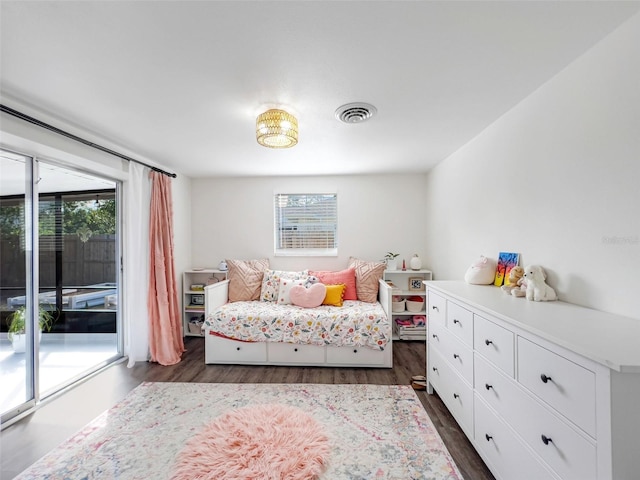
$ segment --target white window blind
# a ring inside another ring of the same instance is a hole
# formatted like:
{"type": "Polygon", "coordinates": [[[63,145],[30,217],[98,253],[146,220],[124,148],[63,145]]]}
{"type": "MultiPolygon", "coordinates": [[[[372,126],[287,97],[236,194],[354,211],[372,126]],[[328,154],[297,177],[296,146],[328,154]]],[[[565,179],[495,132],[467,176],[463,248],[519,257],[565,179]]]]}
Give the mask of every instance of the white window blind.
{"type": "Polygon", "coordinates": [[[293,255],[322,256],[337,255],[337,194],[276,194],[274,198],[275,238],[275,255],[293,255]]]}

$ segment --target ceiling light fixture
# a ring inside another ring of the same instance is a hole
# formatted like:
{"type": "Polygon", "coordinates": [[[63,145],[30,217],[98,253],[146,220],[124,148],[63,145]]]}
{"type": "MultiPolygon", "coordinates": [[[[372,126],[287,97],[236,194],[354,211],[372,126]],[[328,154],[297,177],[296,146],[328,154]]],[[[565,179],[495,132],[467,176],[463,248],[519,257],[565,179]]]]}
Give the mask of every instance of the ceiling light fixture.
{"type": "Polygon", "coordinates": [[[292,115],[281,109],[271,109],[259,115],[256,120],[256,139],[259,144],[269,148],[287,148],[295,146],[298,142],[298,123],[296,118],[292,115]]]}

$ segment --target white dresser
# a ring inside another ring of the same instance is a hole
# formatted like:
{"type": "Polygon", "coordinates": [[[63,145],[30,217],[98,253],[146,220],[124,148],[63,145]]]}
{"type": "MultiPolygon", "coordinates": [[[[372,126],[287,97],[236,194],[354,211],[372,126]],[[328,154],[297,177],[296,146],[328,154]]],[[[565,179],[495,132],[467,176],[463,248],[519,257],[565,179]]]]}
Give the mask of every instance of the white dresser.
{"type": "Polygon", "coordinates": [[[454,281],[426,282],[428,302],[427,363],[428,393],[436,391],[496,477],[505,480],[543,479],[582,480],[640,480],[640,321],[561,302],[534,302],[510,296],[495,286],[476,286],[454,281]]]}

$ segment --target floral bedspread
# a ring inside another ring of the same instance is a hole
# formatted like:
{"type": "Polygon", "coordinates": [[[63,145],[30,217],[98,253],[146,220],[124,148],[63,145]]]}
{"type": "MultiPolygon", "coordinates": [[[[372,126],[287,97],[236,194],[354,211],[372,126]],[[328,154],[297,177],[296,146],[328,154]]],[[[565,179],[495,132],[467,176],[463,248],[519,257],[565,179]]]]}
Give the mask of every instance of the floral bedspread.
{"type": "Polygon", "coordinates": [[[305,308],[292,305],[281,305],[273,302],[253,301],[227,303],[206,317],[204,328],[205,333],[217,335],[237,340],[256,342],[273,342],[341,346],[359,346],[382,350],[391,339],[392,331],[391,324],[380,304],[348,300],[340,307],[324,305],[314,308],[305,308]]]}

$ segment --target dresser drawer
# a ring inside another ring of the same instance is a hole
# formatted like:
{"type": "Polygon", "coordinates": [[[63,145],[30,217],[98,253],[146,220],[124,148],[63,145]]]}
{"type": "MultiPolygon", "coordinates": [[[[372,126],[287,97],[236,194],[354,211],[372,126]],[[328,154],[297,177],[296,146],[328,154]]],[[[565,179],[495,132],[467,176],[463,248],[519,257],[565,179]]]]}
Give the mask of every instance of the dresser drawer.
{"type": "Polygon", "coordinates": [[[464,308],[453,302],[449,301],[447,303],[447,327],[452,333],[458,337],[467,345],[472,348],[473,346],[473,316],[472,312],[464,308]]]}
{"type": "Polygon", "coordinates": [[[314,364],[320,364],[325,363],[325,348],[321,346],[283,343],[272,343],[268,345],[268,361],[276,363],[314,364]]]}
{"type": "Polygon", "coordinates": [[[429,379],[443,401],[464,432],[466,433],[469,438],[473,438],[473,390],[454,371],[437,350],[432,350],[429,357],[431,363],[428,367],[429,371],[429,379]]]}
{"type": "Polygon", "coordinates": [[[428,343],[428,348],[433,349],[437,349],[441,351],[445,356],[444,344],[445,338],[447,334],[449,334],[444,326],[436,322],[427,321],[428,335],[427,339],[428,343]]]}
{"type": "Polygon", "coordinates": [[[596,446],[579,433],[564,420],[537,401],[513,380],[504,375],[479,355],[475,360],[475,374],[476,394],[494,409],[559,476],[564,479],[591,480],[596,478],[596,446]]]}
{"type": "Polygon", "coordinates": [[[532,480],[557,479],[527,448],[506,424],[499,419],[495,415],[483,402],[480,398],[476,398],[474,415],[475,425],[475,445],[480,451],[498,480],[532,480]]]}
{"type": "Polygon", "coordinates": [[[518,381],[545,402],[572,421],[590,435],[595,438],[596,427],[595,422],[596,407],[595,402],[595,373],[522,337],[518,337],[518,381]]]}
{"type": "Polygon", "coordinates": [[[427,311],[428,321],[434,323],[438,323],[444,326],[446,323],[446,300],[442,297],[436,294],[429,290],[428,295],[428,303],[429,303],[427,311]]]}
{"type": "Polygon", "coordinates": [[[447,329],[438,325],[434,325],[430,331],[432,341],[430,344],[439,350],[439,352],[462,377],[467,381],[469,385],[473,385],[473,353],[472,349],[466,346],[461,340],[456,337],[447,329]],[[436,335],[435,339],[432,335],[436,335]]]}
{"type": "Polygon", "coordinates": [[[514,334],[510,331],[478,315],[474,315],[474,349],[511,377],[514,377],[514,334]]]}

